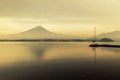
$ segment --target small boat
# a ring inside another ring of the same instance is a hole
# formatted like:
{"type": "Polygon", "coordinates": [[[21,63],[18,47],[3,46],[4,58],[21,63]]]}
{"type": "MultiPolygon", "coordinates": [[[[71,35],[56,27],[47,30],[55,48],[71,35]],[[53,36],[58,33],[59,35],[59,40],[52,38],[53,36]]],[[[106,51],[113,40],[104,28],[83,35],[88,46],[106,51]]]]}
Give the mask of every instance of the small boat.
{"type": "Polygon", "coordinates": [[[94,38],[92,42],[94,42],[88,46],[90,47],[96,47],[100,44],[96,43],[96,27],[94,25],[94,38]]]}
{"type": "Polygon", "coordinates": [[[94,26],[94,38],[93,43],[88,46],[91,47],[112,47],[117,48],[115,47],[120,48],[120,45],[116,45],[106,44],[100,44],[96,43],[96,28],[94,26]]]}

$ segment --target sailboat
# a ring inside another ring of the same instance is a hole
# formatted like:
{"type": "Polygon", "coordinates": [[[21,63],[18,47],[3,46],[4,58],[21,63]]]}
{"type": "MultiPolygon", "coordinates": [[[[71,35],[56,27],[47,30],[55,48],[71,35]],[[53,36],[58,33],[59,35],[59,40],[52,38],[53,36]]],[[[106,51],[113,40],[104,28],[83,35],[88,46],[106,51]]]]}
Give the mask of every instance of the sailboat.
{"type": "Polygon", "coordinates": [[[120,48],[120,45],[116,45],[104,44],[98,44],[96,38],[96,27],[94,25],[94,38],[92,42],[94,42],[88,46],[91,47],[115,47],[120,48]]]}
{"type": "Polygon", "coordinates": [[[96,27],[94,25],[94,38],[92,42],[94,42],[88,46],[92,47],[99,45],[98,44],[96,38],[96,27]]]}

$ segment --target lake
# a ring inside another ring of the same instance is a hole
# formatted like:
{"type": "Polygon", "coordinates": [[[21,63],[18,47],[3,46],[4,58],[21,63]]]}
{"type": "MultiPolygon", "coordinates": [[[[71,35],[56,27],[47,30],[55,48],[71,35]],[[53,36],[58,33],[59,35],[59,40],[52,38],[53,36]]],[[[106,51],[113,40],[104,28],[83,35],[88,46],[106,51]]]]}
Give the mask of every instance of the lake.
{"type": "MultiPolygon", "coordinates": [[[[93,48],[89,47],[90,42],[1,42],[0,45],[0,80],[120,80],[120,48],[105,48],[101,47],[97,48],[93,48]]],[[[120,43],[107,43],[110,44],[120,44],[120,43]]]]}

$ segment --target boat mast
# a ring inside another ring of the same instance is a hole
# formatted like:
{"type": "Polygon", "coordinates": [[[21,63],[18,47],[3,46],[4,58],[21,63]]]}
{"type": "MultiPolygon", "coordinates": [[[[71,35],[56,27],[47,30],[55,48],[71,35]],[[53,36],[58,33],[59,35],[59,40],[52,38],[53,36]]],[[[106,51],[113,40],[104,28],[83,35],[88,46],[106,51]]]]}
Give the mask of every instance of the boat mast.
{"type": "Polygon", "coordinates": [[[93,42],[96,42],[96,28],[94,24],[94,38],[93,42]]]}

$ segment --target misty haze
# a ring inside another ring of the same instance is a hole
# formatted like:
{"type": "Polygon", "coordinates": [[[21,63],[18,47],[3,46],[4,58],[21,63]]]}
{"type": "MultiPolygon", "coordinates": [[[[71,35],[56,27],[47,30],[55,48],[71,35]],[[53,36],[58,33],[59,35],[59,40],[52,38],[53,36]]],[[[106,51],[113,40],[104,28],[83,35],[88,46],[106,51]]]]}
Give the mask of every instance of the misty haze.
{"type": "Polygon", "coordinates": [[[120,80],[120,0],[0,0],[0,80],[120,80]]]}

